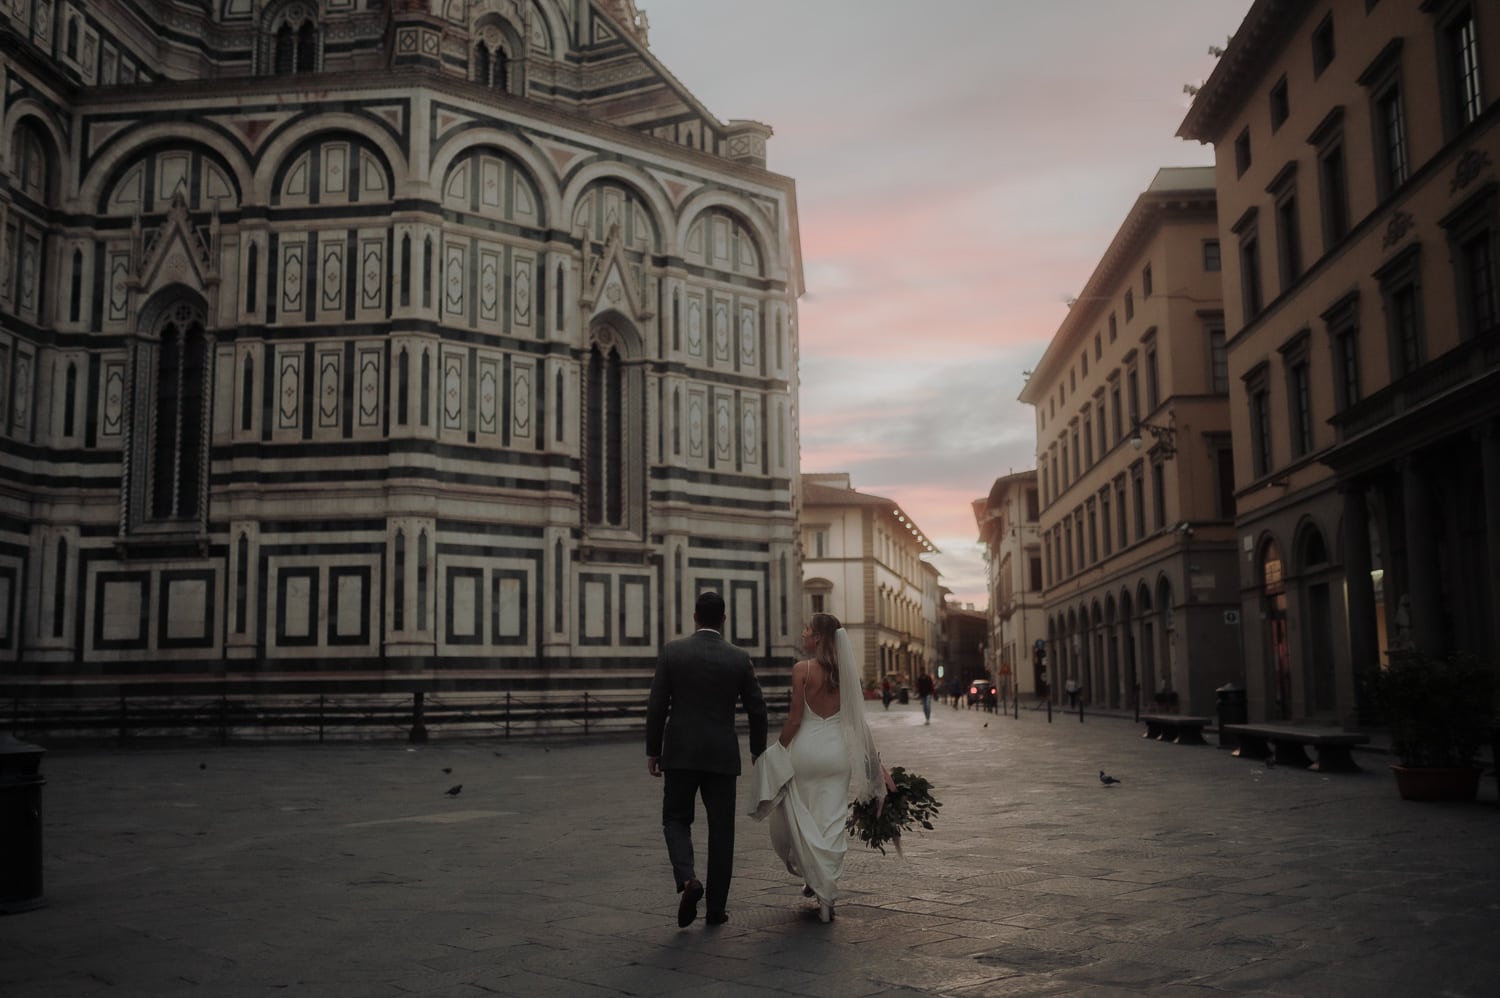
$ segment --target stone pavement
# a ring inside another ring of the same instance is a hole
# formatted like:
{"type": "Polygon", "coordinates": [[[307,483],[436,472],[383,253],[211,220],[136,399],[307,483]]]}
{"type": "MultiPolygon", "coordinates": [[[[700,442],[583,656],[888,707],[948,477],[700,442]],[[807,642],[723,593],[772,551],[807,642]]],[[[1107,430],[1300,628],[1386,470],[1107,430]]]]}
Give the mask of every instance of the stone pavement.
{"type": "Polygon", "coordinates": [[[1239,761],[1215,748],[1147,743],[1128,719],[1023,713],[1019,720],[940,706],[926,727],[917,706],[873,704],[870,716],[885,759],[931,778],[945,807],[934,832],[909,837],[904,857],[851,848],[837,920],[825,927],[771,854],[763,825],[741,817],[728,926],[676,928],[676,902],[659,826],[660,784],[646,775],[642,741],[368,743],[55,750],[45,757],[46,908],[0,918],[0,996],[195,995],[837,996],[1126,995],[1493,996],[1500,980],[1500,813],[1490,777],[1478,805],[1421,805],[1399,801],[1382,756],[1361,755],[1366,773],[1336,777],[1239,761]],[[1101,767],[1123,782],[1102,787],[1101,767]]]}

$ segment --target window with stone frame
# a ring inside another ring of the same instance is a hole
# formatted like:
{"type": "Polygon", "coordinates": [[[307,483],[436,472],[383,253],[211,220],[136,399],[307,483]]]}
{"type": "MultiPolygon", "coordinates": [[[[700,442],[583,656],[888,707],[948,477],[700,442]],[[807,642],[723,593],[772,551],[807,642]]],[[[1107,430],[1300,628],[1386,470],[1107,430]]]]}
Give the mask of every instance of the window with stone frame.
{"type": "Polygon", "coordinates": [[[1393,382],[1414,373],[1425,363],[1424,316],[1420,276],[1421,244],[1414,242],[1400,252],[1377,271],[1375,277],[1380,287],[1386,322],[1387,341],[1393,382]]]}
{"type": "Polygon", "coordinates": [[[1088,557],[1091,564],[1096,563],[1099,559],[1098,530],[1098,510],[1095,498],[1089,498],[1086,502],[1086,513],[1088,529],[1088,557]]]}
{"type": "Polygon", "coordinates": [[[1146,536],[1146,511],[1144,477],[1144,463],[1138,459],[1130,466],[1130,474],[1135,535],[1133,540],[1140,541],[1146,536]]]}
{"type": "Polygon", "coordinates": [[[1361,401],[1358,291],[1353,291],[1342,297],[1321,314],[1327,332],[1333,376],[1333,383],[1336,409],[1341,412],[1361,401]]]}
{"type": "Polygon", "coordinates": [[[1098,501],[1100,513],[1100,531],[1103,557],[1108,558],[1112,553],[1112,539],[1111,534],[1113,523],[1111,516],[1111,486],[1107,484],[1098,492],[1098,501]]]}
{"type": "Polygon", "coordinates": [[[1084,449],[1084,464],[1086,468],[1091,468],[1095,461],[1091,408],[1086,405],[1083,417],[1081,438],[1084,449]]]}
{"type": "Polygon", "coordinates": [[[1220,272],[1222,267],[1220,242],[1216,239],[1203,240],[1202,247],[1203,268],[1205,272],[1220,272]]]}
{"type": "Polygon", "coordinates": [[[1320,76],[1325,69],[1335,59],[1336,51],[1332,13],[1328,13],[1312,32],[1311,39],[1313,74],[1315,79],[1320,76]]]}
{"type": "Polygon", "coordinates": [[[1224,434],[1208,435],[1207,442],[1212,458],[1215,489],[1215,514],[1218,519],[1232,521],[1236,515],[1234,456],[1231,438],[1224,434]]]}
{"type": "Polygon", "coordinates": [[[1487,338],[1500,334],[1500,296],[1497,292],[1496,244],[1497,216],[1497,195],[1500,185],[1492,181],[1466,199],[1441,220],[1449,242],[1449,256],[1452,263],[1461,339],[1487,338]]]}
{"type": "Polygon", "coordinates": [[[1312,452],[1315,446],[1309,360],[1310,329],[1303,328],[1279,348],[1285,379],[1289,421],[1288,425],[1292,458],[1300,458],[1312,452]]]}
{"type": "Polygon", "coordinates": [[[1109,449],[1106,426],[1107,422],[1103,387],[1096,392],[1095,400],[1096,422],[1098,443],[1097,448],[1101,460],[1109,449]]]}
{"type": "Polygon", "coordinates": [[[131,352],[130,461],[127,479],[129,519],[132,529],[175,526],[192,530],[205,519],[209,403],[212,352],[201,299],[159,297],[144,308],[140,322],[144,335],[131,352]]]}
{"type": "Polygon", "coordinates": [[[1290,113],[1289,94],[1286,74],[1284,72],[1279,80],[1272,87],[1269,93],[1271,130],[1274,135],[1288,118],[1290,113]]]}
{"type": "Polygon", "coordinates": [[[1317,175],[1321,224],[1324,254],[1331,252],[1348,234],[1350,226],[1350,215],[1344,132],[1344,108],[1340,104],[1330,112],[1308,138],[1308,143],[1316,149],[1317,175]]]}
{"type": "Polygon", "coordinates": [[[645,400],[641,369],[635,361],[635,341],[608,323],[595,325],[585,363],[584,408],[585,456],[583,494],[586,526],[601,536],[640,540],[644,525],[643,493],[644,485],[645,400]]]}
{"type": "Polygon", "coordinates": [[[1207,341],[1207,354],[1209,365],[1209,386],[1212,393],[1219,395],[1227,395],[1229,391],[1229,381],[1226,336],[1222,312],[1205,318],[1205,334],[1207,341]]]}
{"type": "Polygon", "coordinates": [[[1117,444],[1123,439],[1126,429],[1123,421],[1122,404],[1122,392],[1119,371],[1111,372],[1109,389],[1111,410],[1112,436],[1113,443],[1117,444]]]}
{"type": "Polygon", "coordinates": [[[1301,276],[1303,268],[1299,210],[1297,194],[1297,162],[1293,160],[1286,164],[1266,189],[1273,199],[1276,236],[1279,294],[1286,294],[1301,276]]]}
{"type": "MultiPolygon", "coordinates": [[[[1444,138],[1450,140],[1479,117],[1485,106],[1481,75],[1481,59],[1475,21],[1475,4],[1471,2],[1448,2],[1425,5],[1436,12],[1435,27],[1438,38],[1437,50],[1439,66],[1444,138]]],[[[1491,10],[1486,13],[1492,17],[1496,13],[1491,10]]]]}
{"type": "Polygon", "coordinates": [[[317,5],[309,0],[294,0],[294,2],[269,7],[262,22],[265,26],[263,40],[262,75],[284,76],[318,71],[321,67],[322,54],[321,35],[317,21],[317,5]]]}
{"type": "Polygon", "coordinates": [[[1272,432],[1269,384],[1269,362],[1261,361],[1243,376],[1249,410],[1250,436],[1250,449],[1252,460],[1252,477],[1257,480],[1269,475],[1272,469],[1272,432]]]}
{"type": "Polygon", "coordinates": [[[1126,499],[1126,477],[1123,473],[1115,477],[1114,487],[1116,514],[1116,535],[1119,548],[1123,550],[1130,543],[1127,529],[1128,519],[1126,499]]]}
{"type": "Polygon", "coordinates": [[[509,58],[504,45],[499,39],[497,31],[495,38],[482,37],[474,43],[472,66],[472,79],[483,86],[503,92],[509,91],[509,58]]]}
{"type": "Polygon", "coordinates": [[[1161,403],[1156,328],[1152,327],[1143,338],[1143,349],[1145,376],[1146,412],[1154,412],[1161,403]]]}
{"type": "Polygon", "coordinates": [[[1410,174],[1408,142],[1401,68],[1402,39],[1398,37],[1386,45],[1360,76],[1358,82],[1369,93],[1371,128],[1373,140],[1377,195],[1382,201],[1405,183],[1410,174]]]}
{"type": "Polygon", "coordinates": [[[1244,324],[1249,325],[1263,310],[1263,289],[1258,232],[1257,209],[1251,206],[1230,230],[1239,238],[1240,277],[1243,317],[1244,324]]]}
{"type": "Polygon", "coordinates": [[[1151,468],[1153,503],[1153,525],[1158,531],[1166,527],[1167,513],[1167,495],[1165,479],[1165,459],[1159,455],[1151,460],[1151,468]]]}

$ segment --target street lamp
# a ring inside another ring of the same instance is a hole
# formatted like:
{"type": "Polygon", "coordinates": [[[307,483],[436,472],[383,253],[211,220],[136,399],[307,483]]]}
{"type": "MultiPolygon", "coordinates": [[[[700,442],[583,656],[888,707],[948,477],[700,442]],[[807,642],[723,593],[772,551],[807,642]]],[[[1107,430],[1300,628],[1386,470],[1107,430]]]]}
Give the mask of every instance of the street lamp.
{"type": "Polygon", "coordinates": [[[1137,451],[1141,450],[1144,444],[1142,430],[1149,431],[1153,439],[1152,452],[1161,454],[1163,459],[1171,459],[1176,455],[1175,436],[1175,425],[1170,418],[1167,424],[1156,424],[1135,419],[1130,436],[1131,446],[1137,451]]]}

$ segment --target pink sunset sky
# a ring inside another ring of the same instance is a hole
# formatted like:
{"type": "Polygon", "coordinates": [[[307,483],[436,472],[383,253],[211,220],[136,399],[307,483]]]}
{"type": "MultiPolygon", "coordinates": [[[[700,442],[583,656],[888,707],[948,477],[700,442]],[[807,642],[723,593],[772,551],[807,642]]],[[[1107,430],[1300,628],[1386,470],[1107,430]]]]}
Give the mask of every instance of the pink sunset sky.
{"type": "Polygon", "coordinates": [[[984,568],[971,505],[1001,476],[1035,466],[1033,410],[1017,401],[1025,372],[1034,366],[1135,199],[1161,166],[1210,165],[1212,149],[1174,138],[1189,103],[1183,84],[1203,82],[1216,63],[1209,46],[1223,47],[1250,7],[1250,0],[925,0],[637,0],[650,20],[650,48],[719,119],[750,118],[772,126],[768,167],[796,180],[806,291],[798,306],[801,355],[801,470],[849,472],[855,489],[897,501],[942,552],[932,558],[957,601],[987,605],[984,568]]]}

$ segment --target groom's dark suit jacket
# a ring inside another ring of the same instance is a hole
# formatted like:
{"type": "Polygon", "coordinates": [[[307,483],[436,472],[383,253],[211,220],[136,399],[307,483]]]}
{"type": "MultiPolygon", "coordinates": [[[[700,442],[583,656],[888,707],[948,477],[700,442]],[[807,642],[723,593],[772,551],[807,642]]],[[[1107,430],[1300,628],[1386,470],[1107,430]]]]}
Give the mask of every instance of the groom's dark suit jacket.
{"type": "Polygon", "coordinates": [[[687,769],[734,775],[741,773],[739,741],[735,725],[736,702],[742,704],[749,719],[750,750],[756,757],[766,749],[768,724],[766,705],[748,653],[725,640],[718,631],[699,630],[694,635],[668,643],[662,648],[650,695],[647,719],[647,756],[660,756],[662,770],[687,769]]]}

